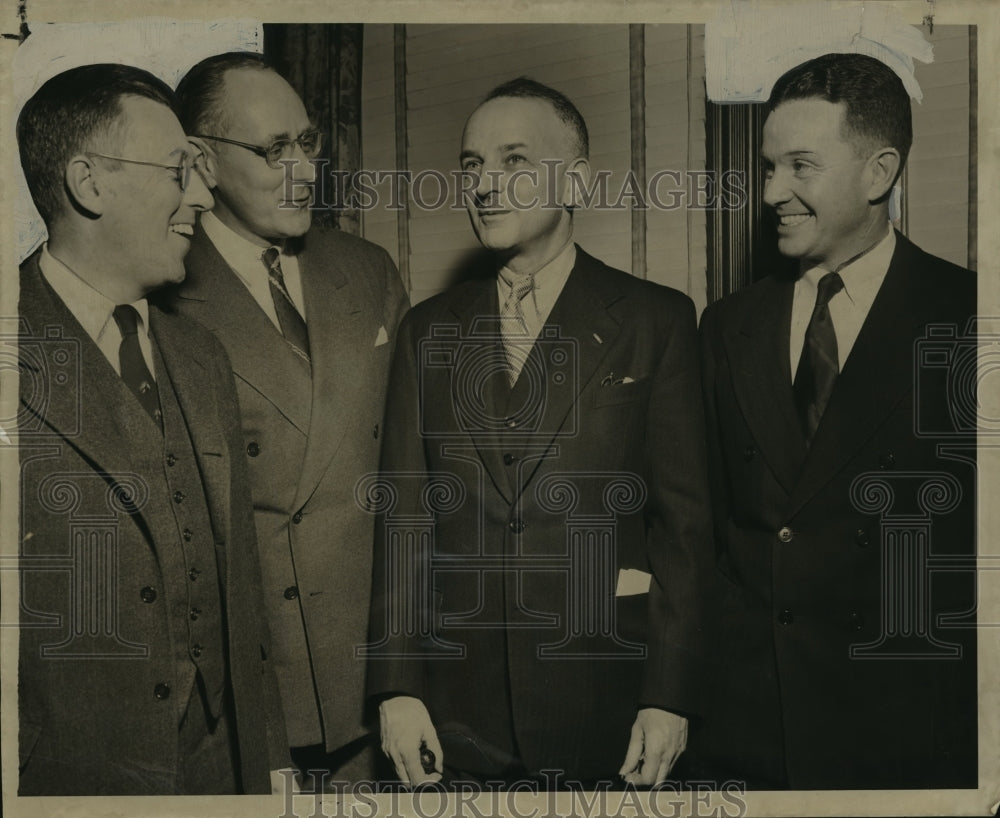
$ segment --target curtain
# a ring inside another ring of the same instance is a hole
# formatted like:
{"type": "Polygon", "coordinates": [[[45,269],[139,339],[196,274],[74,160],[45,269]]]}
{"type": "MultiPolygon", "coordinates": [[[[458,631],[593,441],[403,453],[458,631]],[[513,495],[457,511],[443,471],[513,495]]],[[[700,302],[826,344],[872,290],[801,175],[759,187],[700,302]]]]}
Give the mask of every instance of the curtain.
{"type": "Polygon", "coordinates": [[[264,24],[264,53],[301,96],[307,110],[324,133],[324,145],[318,161],[322,172],[326,174],[327,194],[321,197],[333,206],[328,209],[317,209],[314,218],[355,235],[361,234],[361,213],[356,209],[346,208],[338,200],[344,197],[335,195],[332,178],[345,179],[360,168],[361,77],[363,30],[362,24],[264,24]]]}

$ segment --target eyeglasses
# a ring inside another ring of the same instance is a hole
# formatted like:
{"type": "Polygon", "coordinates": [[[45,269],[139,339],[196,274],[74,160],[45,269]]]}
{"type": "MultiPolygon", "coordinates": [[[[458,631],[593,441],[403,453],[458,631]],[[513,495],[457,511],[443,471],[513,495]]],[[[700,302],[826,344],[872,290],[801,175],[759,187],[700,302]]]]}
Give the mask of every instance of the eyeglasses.
{"type": "Polygon", "coordinates": [[[196,155],[183,154],[179,165],[168,165],[154,162],[137,160],[94,152],[88,152],[89,156],[136,165],[156,167],[172,171],[176,181],[182,191],[186,191],[189,185],[192,170],[197,170],[200,174],[204,175],[204,155],[200,153],[196,155]]]}
{"type": "Polygon", "coordinates": [[[208,139],[238,146],[248,150],[265,159],[268,165],[275,169],[282,169],[281,161],[290,159],[294,147],[298,145],[307,159],[313,159],[318,155],[322,147],[323,139],[323,133],[317,129],[312,129],[304,132],[295,139],[277,139],[268,146],[264,147],[227,138],[200,134],[193,135],[197,138],[208,139]]]}

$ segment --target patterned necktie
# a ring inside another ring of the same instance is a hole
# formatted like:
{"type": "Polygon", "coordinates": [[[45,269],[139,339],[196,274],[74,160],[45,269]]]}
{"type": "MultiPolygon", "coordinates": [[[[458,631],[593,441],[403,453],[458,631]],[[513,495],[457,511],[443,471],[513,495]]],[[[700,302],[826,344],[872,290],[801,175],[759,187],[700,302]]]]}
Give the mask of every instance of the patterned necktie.
{"type": "Polygon", "coordinates": [[[136,396],[142,406],[162,431],[162,417],[156,384],[143,356],[138,337],[138,313],[135,308],[129,305],[119,305],[114,308],[113,316],[122,335],[119,353],[120,374],[124,382],[136,396]]]}
{"type": "Polygon", "coordinates": [[[533,276],[521,276],[510,282],[511,290],[501,309],[500,316],[501,333],[507,364],[508,383],[512,387],[516,382],[530,351],[531,346],[522,305],[523,298],[533,289],[534,281],[533,276]]]}
{"type": "Polygon", "coordinates": [[[839,372],[838,348],[837,341],[828,303],[845,285],[837,272],[825,274],[819,281],[816,303],[807,328],[802,352],[797,369],[793,386],[798,411],[807,443],[811,443],[831,395],[839,372]]]}
{"type": "Polygon", "coordinates": [[[270,291],[282,334],[295,352],[308,362],[310,353],[307,330],[305,322],[295,306],[286,288],[280,263],[280,254],[278,248],[270,247],[261,255],[268,272],[270,291]]]}

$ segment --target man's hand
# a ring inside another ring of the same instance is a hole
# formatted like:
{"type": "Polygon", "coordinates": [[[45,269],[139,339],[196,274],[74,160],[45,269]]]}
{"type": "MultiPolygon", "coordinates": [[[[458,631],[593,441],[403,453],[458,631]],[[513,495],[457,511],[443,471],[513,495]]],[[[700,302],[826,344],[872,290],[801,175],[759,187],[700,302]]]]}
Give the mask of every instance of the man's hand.
{"type": "Polygon", "coordinates": [[[443,769],[443,753],[434,727],[425,706],[419,699],[408,696],[397,696],[380,703],[380,716],[382,749],[393,762],[398,776],[403,783],[414,786],[430,781],[441,781],[443,769]],[[434,757],[434,771],[426,773],[421,762],[421,746],[423,742],[434,757]]]}
{"type": "Polygon", "coordinates": [[[678,758],[686,747],[688,722],[686,718],[658,708],[640,709],[632,729],[625,760],[619,773],[628,783],[651,786],[664,781],[678,758]]]}

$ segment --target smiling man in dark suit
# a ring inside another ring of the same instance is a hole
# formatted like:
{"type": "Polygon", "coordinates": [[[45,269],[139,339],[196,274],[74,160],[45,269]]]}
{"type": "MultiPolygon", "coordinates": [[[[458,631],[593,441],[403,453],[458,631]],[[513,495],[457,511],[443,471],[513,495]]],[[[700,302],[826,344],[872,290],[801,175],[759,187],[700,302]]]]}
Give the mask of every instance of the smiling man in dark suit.
{"type": "Polygon", "coordinates": [[[17,139],[28,188],[48,229],[48,242],[20,268],[20,300],[21,615],[19,693],[20,795],[141,795],[269,793],[269,770],[286,767],[276,683],[265,659],[270,649],[260,609],[262,601],[249,483],[239,438],[236,394],[225,353],[209,332],[185,318],[165,313],[146,300],[151,291],[181,279],[196,215],[213,205],[197,157],[175,114],[173,92],[148,72],[122,65],[90,65],[66,71],[47,81],[26,103],[17,122],[17,139]]]}
{"type": "Polygon", "coordinates": [[[780,253],[799,261],[798,276],[773,275],[709,307],[702,321],[705,386],[718,557],[718,591],[711,600],[718,628],[715,674],[719,689],[702,729],[692,736],[692,760],[723,780],[732,777],[760,789],[950,787],[976,786],[976,659],[974,626],[975,482],[974,428],[956,428],[954,419],[973,396],[947,388],[934,372],[970,351],[974,375],[975,345],[963,336],[976,305],[975,274],[922,251],[889,225],[889,193],[902,171],[912,139],[909,97],[900,79],[881,61],[857,54],[828,54],[795,68],[777,80],[763,134],[764,202],[775,210],[780,253]]]}
{"type": "Polygon", "coordinates": [[[257,54],[231,53],[209,57],[191,69],[178,86],[183,125],[205,149],[207,178],[217,201],[195,229],[185,282],[172,296],[173,308],[207,326],[225,346],[232,360],[243,422],[244,458],[250,469],[268,618],[275,643],[274,659],[293,759],[300,770],[321,770],[342,781],[371,780],[377,751],[363,724],[364,664],[353,652],[367,637],[374,521],[355,501],[354,485],[364,475],[377,469],[389,359],[398,323],[408,304],[397,270],[385,250],[359,238],[312,223],[311,203],[321,137],[295,90],[257,54]]]}
{"type": "Polygon", "coordinates": [[[404,319],[394,361],[383,458],[384,500],[377,547],[368,690],[381,700],[382,741],[402,780],[415,784],[444,775],[483,781],[532,779],[546,786],[627,779],[648,785],[663,779],[684,747],[688,716],[699,709],[700,579],[710,539],[694,311],[688,297],[606,266],[573,243],[573,208],[589,179],[588,136],[583,118],[564,94],[522,77],[496,88],[470,116],[462,138],[461,163],[470,180],[468,211],[476,236],[496,257],[495,274],[454,288],[419,305],[404,319]]]}

